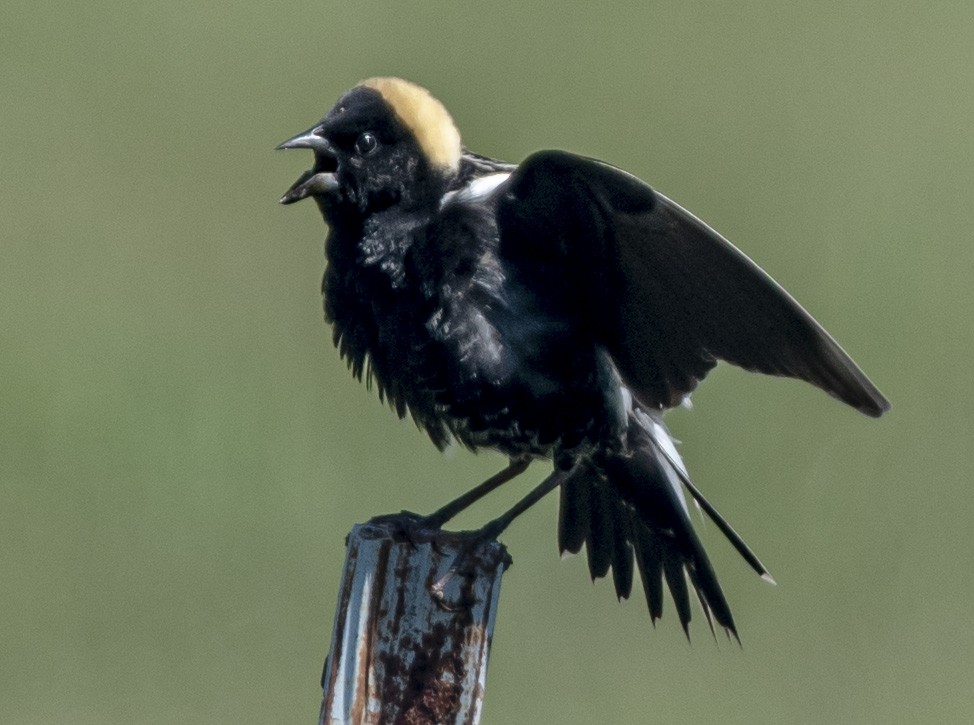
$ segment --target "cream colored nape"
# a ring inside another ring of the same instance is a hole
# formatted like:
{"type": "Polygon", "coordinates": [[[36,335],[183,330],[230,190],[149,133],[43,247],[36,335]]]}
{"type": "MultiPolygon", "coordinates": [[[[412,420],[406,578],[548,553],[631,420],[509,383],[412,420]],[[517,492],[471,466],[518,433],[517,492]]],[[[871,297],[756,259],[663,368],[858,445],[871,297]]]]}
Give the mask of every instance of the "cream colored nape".
{"type": "Polygon", "coordinates": [[[423,87],[396,77],[375,77],[363,81],[359,85],[378,91],[413,135],[422,151],[433,166],[453,170],[458,170],[462,151],[460,133],[446,108],[423,87]]]}

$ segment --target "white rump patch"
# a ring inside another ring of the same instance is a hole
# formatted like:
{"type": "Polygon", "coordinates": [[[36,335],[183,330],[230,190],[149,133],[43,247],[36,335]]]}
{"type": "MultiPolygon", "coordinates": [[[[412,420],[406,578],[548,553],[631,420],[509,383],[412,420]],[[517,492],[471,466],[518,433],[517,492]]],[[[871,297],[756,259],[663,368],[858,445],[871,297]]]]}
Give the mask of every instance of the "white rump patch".
{"type": "Polygon", "coordinates": [[[633,411],[650,435],[659,452],[662,453],[662,469],[689,519],[689,511],[684,492],[681,476],[689,480],[687,470],[683,461],[676,448],[675,442],[662,420],[659,414],[654,411],[645,411],[635,407],[633,411]]]}

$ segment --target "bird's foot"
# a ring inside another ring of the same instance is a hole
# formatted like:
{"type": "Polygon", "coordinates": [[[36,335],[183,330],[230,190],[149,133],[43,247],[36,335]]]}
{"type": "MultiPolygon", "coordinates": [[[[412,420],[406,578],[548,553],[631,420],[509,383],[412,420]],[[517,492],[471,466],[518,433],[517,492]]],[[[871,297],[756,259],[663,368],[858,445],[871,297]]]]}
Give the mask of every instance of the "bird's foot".
{"type": "Polygon", "coordinates": [[[401,541],[406,541],[414,547],[422,543],[433,541],[441,530],[435,523],[431,524],[428,516],[424,516],[407,510],[403,510],[398,513],[378,515],[370,519],[368,523],[388,529],[394,540],[401,541]]]}
{"type": "Polygon", "coordinates": [[[445,571],[440,568],[444,563],[439,563],[436,568],[444,572],[430,587],[431,594],[438,600],[441,606],[450,607],[466,600],[461,594],[479,574],[500,564],[506,569],[512,562],[505,549],[495,541],[504,527],[504,521],[495,520],[476,530],[454,532],[441,530],[436,516],[425,516],[408,511],[402,511],[398,513],[381,515],[371,518],[369,524],[380,527],[397,542],[406,543],[414,548],[429,544],[435,553],[435,560],[445,561],[445,571]]]}
{"type": "Polygon", "coordinates": [[[505,570],[513,561],[504,547],[496,539],[505,528],[504,521],[494,520],[479,529],[451,534],[450,544],[456,551],[445,572],[432,586],[433,594],[442,594],[454,577],[466,578],[474,574],[488,562],[496,566],[498,552],[505,570]]]}
{"type": "MultiPolygon", "coordinates": [[[[456,548],[458,538],[464,542],[461,546],[466,548],[466,539],[477,535],[480,531],[466,532],[453,532],[442,529],[443,519],[435,512],[427,516],[404,510],[398,513],[381,515],[371,518],[369,523],[386,528],[394,540],[408,543],[415,548],[423,544],[430,544],[438,555],[443,555],[456,548]]],[[[474,542],[470,548],[476,548],[478,543],[474,542]]]]}

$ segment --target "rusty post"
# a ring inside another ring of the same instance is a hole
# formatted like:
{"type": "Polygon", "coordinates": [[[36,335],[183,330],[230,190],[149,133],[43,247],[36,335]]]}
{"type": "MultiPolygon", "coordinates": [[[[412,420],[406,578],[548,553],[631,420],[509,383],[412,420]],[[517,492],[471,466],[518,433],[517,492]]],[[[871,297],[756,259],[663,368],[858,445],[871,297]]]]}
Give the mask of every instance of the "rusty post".
{"type": "Polygon", "coordinates": [[[343,723],[478,724],[486,682],[486,670],[502,574],[510,563],[505,547],[494,540],[473,545],[469,534],[406,527],[408,520],[401,517],[382,517],[354,527],[347,540],[347,551],[328,658],[325,664],[319,724],[343,723]]]}

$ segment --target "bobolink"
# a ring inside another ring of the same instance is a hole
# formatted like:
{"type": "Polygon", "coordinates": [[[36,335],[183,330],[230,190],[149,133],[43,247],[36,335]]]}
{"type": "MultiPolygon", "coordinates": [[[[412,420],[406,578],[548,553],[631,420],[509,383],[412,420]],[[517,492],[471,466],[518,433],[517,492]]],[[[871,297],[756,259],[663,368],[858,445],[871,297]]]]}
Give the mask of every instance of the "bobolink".
{"type": "Polygon", "coordinates": [[[704,223],[632,175],[607,164],[561,151],[539,151],[516,166],[467,151],[448,111],[423,88],[397,78],[371,78],[347,92],[318,124],[278,146],[313,150],[315,163],[283,195],[282,204],[312,196],[329,226],[323,287],[325,314],[338,348],[356,378],[366,377],[402,418],[408,413],[441,450],[453,438],[472,449],[491,448],[509,456],[509,467],[426,520],[437,526],[493,488],[521,473],[533,459],[552,459],[555,470],[515,508],[483,529],[495,536],[521,511],[560,485],[559,546],[576,554],[585,543],[592,578],[612,573],[618,596],[630,595],[636,560],[653,622],[661,616],[665,580],[685,632],[690,618],[689,580],[708,619],[738,636],[730,609],[689,516],[684,487],[758,573],[770,579],[764,566],[693,485],[661,417],[664,411],[681,403],[720,359],[749,370],[805,380],[869,416],[879,416],[890,407],[886,399],[824,329],[757,265],[704,223]]]}

